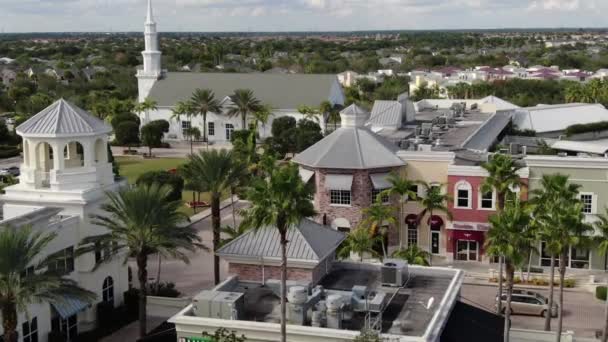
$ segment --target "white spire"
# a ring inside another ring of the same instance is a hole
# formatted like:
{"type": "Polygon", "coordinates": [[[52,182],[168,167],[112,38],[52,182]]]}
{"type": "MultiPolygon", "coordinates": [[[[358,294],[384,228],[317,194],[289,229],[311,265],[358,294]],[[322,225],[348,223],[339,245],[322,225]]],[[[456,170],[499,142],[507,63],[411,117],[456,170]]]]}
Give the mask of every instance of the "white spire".
{"type": "Polygon", "coordinates": [[[146,19],[146,23],[154,23],[153,13],[152,4],[152,0],[148,0],[147,13],[146,19]]]}

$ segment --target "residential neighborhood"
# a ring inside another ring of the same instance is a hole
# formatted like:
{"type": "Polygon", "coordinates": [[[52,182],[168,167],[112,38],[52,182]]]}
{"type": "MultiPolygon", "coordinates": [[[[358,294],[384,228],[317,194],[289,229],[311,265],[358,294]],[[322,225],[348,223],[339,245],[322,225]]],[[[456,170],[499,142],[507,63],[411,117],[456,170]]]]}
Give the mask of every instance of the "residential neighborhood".
{"type": "MultiPolygon", "coordinates": [[[[284,30],[232,30],[233,16],[255,23],[261,17],[301,15],[314,22],[311,12],[333,13],[332,22],[374,15],[370,6],[365,14],[358,3],[342,4],[345,13],[324,2],[269,9],[243,4],[227,14],[233,4],[183,3],[172,11],[163,0],[141,0],[125,5],[124,12],[103,17],[116,23],[127,16],[141,28],[136,32],[51,29],[60,21],[0,34],[0,336],[7,342],[137,341],[142,342],[307,342],[608,341],[608,31],[600,27],[547,29],[378,30],[340,27],[336,30],[284,30]],[[187,28],[189,15],[183,9],[211,11],[225,21],[226,33],[173,29],[178,12],[187,28]]],[[[9,0],[6,10],[29,19],[33,10],[9,0]]],[[[553,13],[554,7],[533,4],[522,12],[553,13]]],[[[63,16],[63,3],[46,17],[63,16]]],[[[387,26],[393,16],[385,10],[387,26]]]]}

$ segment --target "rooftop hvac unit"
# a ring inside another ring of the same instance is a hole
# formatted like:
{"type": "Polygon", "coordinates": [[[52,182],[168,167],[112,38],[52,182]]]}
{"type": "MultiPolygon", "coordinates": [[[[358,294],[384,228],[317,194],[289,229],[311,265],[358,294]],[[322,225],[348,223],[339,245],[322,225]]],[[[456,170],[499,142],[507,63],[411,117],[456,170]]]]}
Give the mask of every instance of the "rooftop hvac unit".
{"type": "Polygon", "coordinates": [[[193,312],[196,316],[201,317],[214,318],[230,320],[236,320],[240,319],[240,315],[243,311],[244,305],[244,294],[236,292],[208,291],[203,291],[193,298],[193,312]]]}
{"type": "Polygon", "coordinates": [[[392,286],[401,287],[407,280],[409,276],[408,271],[408,265],[407,261],[403,260],[395,259],[386,259],[383,264],[381,269],[382,283],[385,286],[392,286]]]}

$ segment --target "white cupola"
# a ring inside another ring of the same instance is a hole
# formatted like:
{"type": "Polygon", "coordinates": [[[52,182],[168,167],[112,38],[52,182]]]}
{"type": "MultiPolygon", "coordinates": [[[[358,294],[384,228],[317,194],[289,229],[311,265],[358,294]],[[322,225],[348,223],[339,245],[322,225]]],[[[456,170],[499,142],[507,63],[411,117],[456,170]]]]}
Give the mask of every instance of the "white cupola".
{"type": "Polygon", "coordinates": [[[360,107],[355,104],[351,104],[351,105],[347,107],[340,112],[341,122],[341,127],[364,127],[366,123],[370,116],[370,113],[364,109],[360,107]]]}
{"type": "Polygon", "coordinates": [[[108,139],[112,129],[102,121],[80,108],[64,100],[60,99],[16,128],[16,132],[23,138],[23,163],[21,167],[20,187],[30,189],[47,189],[59,191],[74,190],[85,190],[101,187],[115,182],[111,164],[108,160],[108,139]]]}

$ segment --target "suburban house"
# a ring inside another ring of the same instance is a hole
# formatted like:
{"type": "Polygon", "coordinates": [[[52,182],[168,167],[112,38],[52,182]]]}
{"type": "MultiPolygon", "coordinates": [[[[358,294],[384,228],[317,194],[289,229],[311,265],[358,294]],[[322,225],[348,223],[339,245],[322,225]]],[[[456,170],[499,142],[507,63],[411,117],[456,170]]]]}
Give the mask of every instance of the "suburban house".
{"type": "Polygon", "coordinates": [[[90,114],[68,102],[60,99],[16,128],[16,132],[23,138],[23,162],[18,184],[5,188],[5,194],[0,197],[3,204],[3,219],[0,226],[22,227],[29,224],[36,231],[55,232],[57,236],[44,251],[47,256],[59,253],[65,258],[54,266],[68,277],[78,282],[80,286],[97,294],[97,302],[92,305],[68,296],[63,304],[51,305],[47,303],[28,305],[28,314],[20,313],[17,326],[20,336],[27,340],[36,334],[38,341],[46,342],[51,332],[62,337],[67,341],[74,339],[79,332],[91,330],[96,327],[97,307],[101,303],[117,306],[122,304],[124,292],[129,288],[127,266],[118,258],[101,265],[102,251],[78,255],[74,252],[83,238],[103,234],[106,229],[91,223],[90,216],[101,212],[100,206],[106,199],[106,192],[113,192],[126,185],[126,181],[115,180],[111,164],[108,159],[108,141],[111,128],[90,114]]]}
{"type": "MultiPolygon", "coordinates": [[[[263,73],[211,73],[189,72],[167,72],[161,69],[161,56],[155,22],[153,16],[151,4],[149,2],[145,27],[145,49],[142,53],[144,62],[143,67],[137,71],[139,95],[139,101],[150,99],[156,102],[158,108],[141,114],[142,125],[153,120],[163,119],[170,122],[170,128],[165,138],[169,140],[186,140],[183,131],[191,127],[199,127],[202,133],[203,121],[202,117],[173,119],[173,110],[178,102],[190,99],[196,89],[210,89],[225,109],[231,105],[230,96],[238,89],[249,89],[262,104],[270,106],[273,114],[266,125],[260,125],[258,134],[262,137],[267,137],[271,134],[269,128],[273,119],[284,116],[291,116],[298,120],[305,117],[297,111],[300,106],[318,107],[322,102],[327,101],[333,105],[344,105],[345,98],[337,76],[333,74],[285,74],[263,73]]],[[[248,129],[242,126],[241,117],[230,117],[223,113],[208,113],[206,129],[209,141],[221,143],[230,142],[233,130],[248,129]]],[[[324,129],[325,120],[320,120],[321,129],[324,129]]],[[[278,56],[283,56],[281,52],[276,52],[278,56]]]]}

